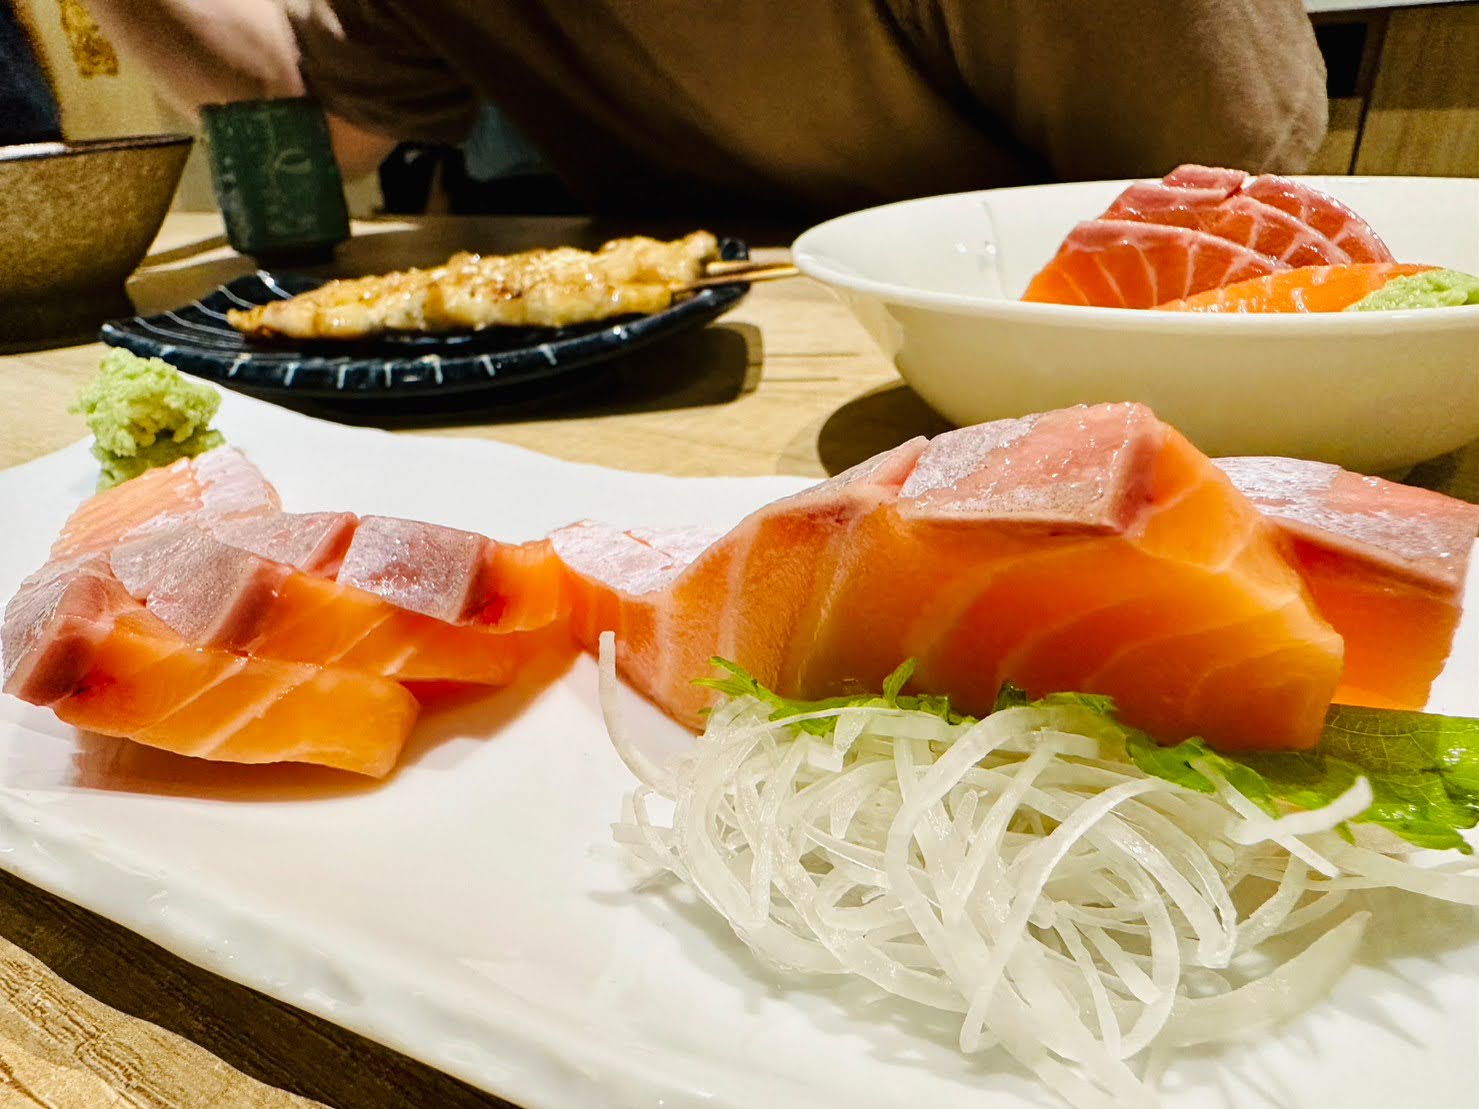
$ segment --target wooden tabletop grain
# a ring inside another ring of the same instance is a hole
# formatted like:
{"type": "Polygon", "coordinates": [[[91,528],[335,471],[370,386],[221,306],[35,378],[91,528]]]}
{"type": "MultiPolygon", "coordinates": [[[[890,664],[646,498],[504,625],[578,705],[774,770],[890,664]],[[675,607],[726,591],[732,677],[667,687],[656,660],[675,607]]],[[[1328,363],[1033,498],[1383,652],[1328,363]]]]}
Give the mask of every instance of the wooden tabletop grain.
{"type": "MultiPolygon", "coordinates": [[[[118,926],[0,873],[0,1106],[225,1106],[262,1107],[322,1103],[345,1109],[387,1106],[487,1107],[505,1104],[364,1039],[189,965],[118,926]]],[[[569,459],[653,472],[744,475],[834,473],[917,434],[935,434],[946,426],[907,388],[841,303],[806,278],[760,285],[721,322],[622,360],[594,391],[512,409],[464,408],[399,416],[394,423],[408,434],[463,435],[497,439],[569,459]]],[[[360,224],[337,258],[337,270],[360,273],[440,261],[456,249],[503,251],[559,242],[587,244],[629,228],[593,226],[581,220],[446,218],[360,224]]],[[[0,467],[15,465],[77,441],[85,429],[66,406],[96,370],[103,347],[91,343],[0,354],[0,467]]],[[[253,267],[225,247],[217,215],[173,214],[128,290],[140,311],[155,312],[187,302],[253,267]]],[[[1479,501],[1479,444],[1417,468],[1408,479],[1479,501]]],[[[715,227],[746,233],[761,259],[780,255],[784,233],[715,227]]]]}

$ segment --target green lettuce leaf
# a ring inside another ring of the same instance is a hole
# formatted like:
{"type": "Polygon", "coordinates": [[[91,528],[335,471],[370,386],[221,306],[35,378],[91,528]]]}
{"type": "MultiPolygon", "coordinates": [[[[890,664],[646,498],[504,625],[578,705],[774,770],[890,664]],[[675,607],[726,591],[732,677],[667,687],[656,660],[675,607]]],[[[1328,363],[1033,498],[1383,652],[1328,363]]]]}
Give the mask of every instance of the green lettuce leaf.
{"type": "MultiPolygon", "coordinates": [[[[993,711],[1028,706],[1085,708],[1112,724],[1123,738],[1125,757],[1144,773],[1199,792],[1216,792],[1204,770],[1214,770],[1271,817],[1291,809],[1316,810],[1337,799],[1362,776],[1370,783],[1374,803],[1352,822],[1378,824],[1420,847],[1473,852],[1460,832],[1479,826],[1479,720],[1403,711],[1338,705],[1331,707],[1320,743],[1308,751],[1229,754],[1213,750],[1199,737],[1163,747],[1147,734],[1118,721],[1113,699],[1100,695],[1058,692],[1035,700],[1011,684],[1002,686],[993,711]]],[[[728,677],[699,681],[732,697],[749,696],[772,706],[772,720],[835,707],[888,707],[925,712],[953,723],[970,723],[975,719],[953,710],[947,697],[902,693],[915,668],[911,659],[886,679],[883,693],[807,701],[783,698],[767,689],[735,663],[712,660],[728,677]]],[[[812,734],[827,735],[835,729],[835,719],[801,721],[797,726],[812,734]]]]}
{"type": "MultiPolygon", "coordinates": [[[[915,660],[908,659],[884,680],[882,695],[867,694],[810,700],[784,698],[766,688],[739,665],[715,656],[710,664],[727,673],[727,678],[697,678],[694,684],[714,689],[732,698],[748,696],[772,706],[771,719],[776,720],[834,708],[849,707],[891,708],[928,713],[954,724],[975,720],[951,709],[949,698],[944,696],[903,694],[902,690],[915,670],[915,660]]],[[[796,726],[810,734],[825,736],[835,732],[836,717],[801,721],[796,726]]]]}
{"type": "Polygon", "coordinates": [[[1308,751],[1226,754],[1213,751],[1199,738],[1164,747],[1138,731],[1126,739],[1127,756],[1144,772],[1195,790],[1211,792],[1214,786],[1197,767],[1210,766],[1272,816],[1278,814],[1280,804],[1307,810],[1319,809],[1337,798],[1364,776],[1373,791],[1373,804],[1353,822],[1379,824],[1420,847],[1473,852],[1459,832],[1479,826],[1479,720],[1384,709],[1337,705],[1330,709],[1320,743],[1308,751]]]}

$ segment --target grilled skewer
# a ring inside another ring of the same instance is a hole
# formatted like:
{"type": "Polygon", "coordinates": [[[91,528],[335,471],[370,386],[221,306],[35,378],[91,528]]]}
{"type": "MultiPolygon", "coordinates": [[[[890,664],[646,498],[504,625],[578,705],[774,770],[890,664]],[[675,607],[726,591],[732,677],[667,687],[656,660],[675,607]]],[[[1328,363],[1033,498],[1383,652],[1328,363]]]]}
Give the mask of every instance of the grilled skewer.
{"type": "Polygon", "coordinates": [[[709,232],[696,232],[670,243],[643,237],[613,240],[594,253],[565,247],[500,256],[458,253],[441,266],[331,282],[299,296],[227,314],[229,323],[238,330],[257,337],[288,337],[304,339],[357,339],[388,332],[456,332],[503,325],[557,327],[620,316],[656,312],[668,307],[675,297],[707,286],[787,276],[796,271],[786,264],[729,263],[717,260],[718,242],[709,232]]]}

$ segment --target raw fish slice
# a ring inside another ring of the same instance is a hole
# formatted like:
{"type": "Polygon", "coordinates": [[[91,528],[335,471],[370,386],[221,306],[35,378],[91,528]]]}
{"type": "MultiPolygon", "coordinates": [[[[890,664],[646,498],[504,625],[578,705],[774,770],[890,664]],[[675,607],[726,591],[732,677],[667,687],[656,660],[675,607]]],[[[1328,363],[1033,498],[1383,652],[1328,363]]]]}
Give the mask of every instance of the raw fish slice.
{"type": "Polygon", "coordinates": [[[355,514],[335,512],[300,514],[278,512],[223,522],[211,522],[210,531],[217,540],[305,572],[333,577],[336,573],[359,522],[355,514]]]}
{"type": "Polygon", "coordinates": [[[1172,187],[1163,183],[1138,183],[1129,187],[1100,218],[1138,221],[1190,228],[1223,238],[1294,267],[1349,263],[1350,256],[1324,235],[1285,212],[1237,192],[1227,196],[1217,189],[1172,187]]]}
{"type": "Polygon", "coordinates": [[[1363,263],[1395,262],[1394,256],[1369,224],[1347,206],[1327,195],[1292,179],[1275,175],[1264,175],[1252,179],[1242,189],[1244,195],[1287,213],[1326,237],[1345,252],[1353,262],[1363,263]]]}
{"type": "Polygon", "coordinates": [[[933,439],[895,503],[869,521],[852,554],[827,632],[816,641],[803,686],[833,687],[849,679],[877,687],[895,659],[916,656],[918,688],[947,693],[968,712],[988,711],[1001,682],[1010,681],[1035,695],[1065,689],[1111,694],[1129,718],[1167,740],[1199,733],[1222,748],[1307,746],[1317,740],[1340,669],[1340,641],[1312,611],[1301,583],[1280,555],[1272,528],[1185,439],[1140,405],[1099,405],[961,429],[933,439]],[[1251,670],[1247,687],[1233,691],[1219,674],[1251,670]]]}
{"type": "Polygon", "coordinates": [[[1072,230],[1053,259],[1032,279],[1023,300],[1052,303],[1144,308],[1196,295],[1221,286],[1278,273],[1292,267],[1392,261],[1391,255],[1365,222],[1336,200],[1290,179],[1271,176],[1252,178],[1241,171],[1183,164],[1159,182],[1138,182],[1129,186],[1099,219],[1081,223],[1072,230]],[[1198,236],[1212,236],[1249,252],[1220,258],[1198,236]],[[1136,238],[1123,225],[1136,222],[1155,228],[1182,229],[1188,236],[1148,232],[1136,238]]]}
{"type": "Polygon", "coordinates": [[[349,513],[290,514],[279,511],[277,497],[253,465],[235,450],[223,449],[140,476],[86,502],[64,528],[61,551],[110,551],[112,567],[131,593],[187,641],[297,662],[352,665],[404,681],[446,681],[505,685],[531,649],[525,640],[494,634],[503,627],[536,628],[563,616],[562,574],[546,543],[510,549],[482,537],[410,521],[370,517],[365,528],[349,513]],[[413,610],[446,581],[448,561],[420,563],[414,539],[460,537],[469,551],[478,606],[469,623],[449,623],[413,610]],[[413,557],[386,570],[377,584],[388,600],[333,580],[353,548],[362,554],[388,535],[408,546],[413,557]],[[522,586],[516,595],[505,599],[512,576],[522,586]]]}
{"type": "Polygon", "coordinates": [[[259,659],[190,644],[139,605],[111,575],[105,555],[95,554],[48,566],[27,580],[7,607],[4,620],[5,692],[51,709],[66,723],[187,755],[231,762],[308,762],[381,777],[391,769],[417,716],[417,700],[396,682],[360,671],[259,659]]]}
{"type": "Polygon", "coordinates": [[[1343,253],[1346,257],[1326,259],[1331,263],[1388,263],[1396,261],[1389,250],[1365,220],[1348,207],[1327,194],[1292,179],[1276,175],[1251,176],[1240,171],[1184,164],[1164,178],[1162,184],[1172,187],[1223,191],[1229,198],[1236,194],[1285,213],[1310,229],[1343,253]]]}
{"type": "Polygon", "coordinates": [[[108,549],[126,534],[144,525],[166,526],[181,519],[208,520],[225,524],[275,512],[280,508],[277,494],[251,462],[235,448],[221,447],[196,457],[181,459],[166,467],[156,468],[90,498],[68,520],[50,555],[55,559],[108,549]]]}
{"type": "Polygon", "coordinates": [[[1204,456],[1140,405],[1103,405],[990,424],[904,445],[850,473],[755,513],[685,566],[653,544],[587,526],[554,535],[555,550],[569,565],[587,644],[605,626],[619,633],[618,661],[633,684],[680,720],[696,727],[711,695],[690,685],[711,653],[729,657],[784,695],[817,696],[873,688],[906,656],[918,658],[917,687],[950,696],[966,711],[986,711],[1004,679],[1038,693],[1065,688],[1112,694],[1128,717],[1169,740],[1197,733],[1224,747],[1303,747],[1316,741],[1341,670],[1340,638],[1316,615],[1299,577],[1285,561],[1278,533],[1204,456]]]}
{"type": "Polygon", "coordinates": [[[563,575],[546,541],[518,545],[500,544],[481,535],[414,521],[374,516],[359,519],[348,513],[282,514],[276,493],[253,464],[234,448],[221,448],[150,472],[89,499],[69,520],[52,552],[54,559],[111,548],[126,537],[135,538],[152,529],[167,530],[182,523],[208,528],[218,540],[275,561],[376,593],[395,606],[450,622],[476,623],[497,631],[541,628],[564,617],[563,575]]]}
{"type": "Polygon", "coordinates": [[[1468,563],[1479,521],[1479,507],[1430,491],[1348,472],[1330,464],[1281,458],[1229,458],[1216,461],[1241,491],[1284,529],[1292,545],[1292,557],[1309,587],[1320,613],[1346,640],[1346,662],[1338,702],[1421,710],[1450,652],[1461,610],[1468,563]]]}
{"type": "MultiPolygon", "coordinates": [[[[491,632],[486,627],[452,624],[398,607],[373,594],[311,574],[225,542],[204,528],[182,523],[168,529],[154,528],[115,547],[110,555],[111,570],[128,592],[187,641],[271,658],[324,665],[351,666],[402,681],[450,681],[494,685],[508,684],[531,652],[527,636],[491,632]]],[[[296,549],[308,566],[321,562],[335,547],[318,540],[344,529],[327,516],[310,518],[307,538],[294,537],[281,517],[264,517],[285,554],[296,549]]]]}
{"type": "MultiPolygon", "coordinates": [[[[663,531],[644,529],[625,531],[593,521],[584,521],[553,532],[549,540],[559,563],[568,571],[588,581],[622,582],[624,592],[637,596],[659,594],[718,538],[720,534],[698,529],[663,531]]],[[[617,594],[607,590],[586,587],[571,590],[570,626],[576,641],[593,649],[602,631],[616,627],[621,617],[617,594]]],[[[622,666],[630,666],[643,652],[635,649],[627,651],[622,666]]],[[[649,649],[655,652],[658,647],[655,637],[649,649]]]]}
{"type": "Polygon", "coordinates": [[[1189,164],[1183,164],[1164,177],[1162,183],[1170,187],[1218,191],[1224,197],[1230,196],[1242,189],[1251,176],[1240,170],[1189,164]]]}
{"type": "Polygon", "coordinates": [[[397,518],[368,516],[361,518],[335,577],[337,581],[380,596],[402,608],[451,623],[472,622],[500,630],[518,630],[547,626],[566,613],[562,574],[546,540],[520,545],[501,544],[477,533],[397,518]]]}
{"type": "Polygon", "coordinates": [[[804,646],[810,639],[826,605],[835,562],[841,557],[853,527],[895,496],[925,444],[921,437],[812,488],[762,508],[714,544],[700,531],[624,533],[590,523],[554,532],[550,541],[573,577],[573,626],[578,640],[592,648],[601,630],[621,629],[618,664],[634,686],[650,692],[663,708],[687,723],[697,724],[713,696],[690,680],[708,674],[710,658],[716,654],[737,660],[774,688],[792,688],[804,646]]]}
{"type": "Polygon", "coordinates": [[[119,587],[112,580],[103,555],[87,554],[48,564],[24,580],[7,605],[0,627],[0,673],[5,691],[37,704],[48,704],[72,691],[81,679],[87,661],[106,629],[105,619],[118,604],[119,587]]]}
{"type": "Polygon", "coordinates": [[[1341,311],[1381,288],[1391,279],[1429,270],[1430,266],[1387,263],[1360,263],[1340,266],[1311,266],[1236,283],[1156,306],[1158,310],[1220,313],[1319,312],[1341,311]]]}
{"type": "Polygon", "coordinates": [[[1287,264],[1204,231],[1129,220],[1100,219],[1081,223],[1070,233],[1052,261],[1034,277],[1022,299],[1027,301],[1132,308],[1146,308],[1234,282],[1287,270],[1287,264]]]}
{"type": "Polygon", "coordinates": [[[219,541],[271,560],[378,594],[394,606],[449,622],[475,623],[497,631],[540,628],[564,617],[563,575],[545,541],[520,545],[501,544],[479,535],[415,521],[332,512],[304,514],[282,513],[277,495],[253,464],[233,448],[221,448],[150,472],[89,499],[69,520],[53,550],[54,559],[110,549],[124,539],[185,525],[207,529],[219,541]]]}
{"type": "Polygon", "coordinates": [[[400,606],[447,622],[461,621],[475,606],[474,592],[482,572],[482,556],[487,539],[471,532],[395,518],[372,516],[362,518],[340,566],[339,581],[385,597],[393,597],[400,606]]]}

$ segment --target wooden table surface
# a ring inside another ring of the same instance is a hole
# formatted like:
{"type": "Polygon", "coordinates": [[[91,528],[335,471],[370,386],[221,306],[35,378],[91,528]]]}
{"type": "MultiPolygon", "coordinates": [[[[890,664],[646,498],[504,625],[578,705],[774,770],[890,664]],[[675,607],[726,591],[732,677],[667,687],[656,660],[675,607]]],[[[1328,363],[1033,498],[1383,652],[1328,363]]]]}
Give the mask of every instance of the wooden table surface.
{"type": "MultiPolygon", "coordinates": [[[[270,1106],[324,1103],[346,1109],[363,1106],[495,1106],[503,1103],[341,1029],[190,966],[124,929],[0,873],[0,1106],[270,1106]]],[[[831,474],[916,434],[934,434],[945,427],[904,384],[843,306],[818,285],[799,279],[760,286],[715,326],[622,361],[613,379],[594,393],[506,412],[470,411],[401,421],[408,434],[479,435],[567,458],[623,468],[684,474],[831,474]]],[[[96,343],[0,355],[0,467],[15,465],[74,442],[85,429],[65,408],[96,368],[102,347],[96,343]]],[[[621,228],[593,228],[581,220],[443,218],[361,225],[337,262],[348,273],[439,261],[455,249],[507,250],[560,241],[584,243],[621,228]]],[[[155,311],[183,304],[252,267],[223,246],[217,215],[174,214],[129,289],[140,310],[155,311]]],[[[1412,480],[1479,501],[1479,444],[1415,469],[1412,480]]],[[[751,244],[785,242],[785,236],[750,232],[751,244]]]]}

